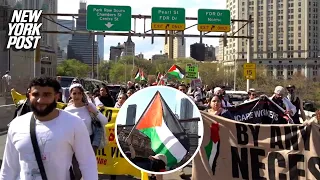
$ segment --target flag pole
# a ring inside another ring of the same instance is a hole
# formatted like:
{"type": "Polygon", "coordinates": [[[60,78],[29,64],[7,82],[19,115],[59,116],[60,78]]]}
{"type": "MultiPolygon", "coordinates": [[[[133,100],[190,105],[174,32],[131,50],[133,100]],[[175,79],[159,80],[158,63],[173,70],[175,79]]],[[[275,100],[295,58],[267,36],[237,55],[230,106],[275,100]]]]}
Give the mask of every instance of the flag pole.
{"type": "Polygon", "coordinates": [[[162,76],[164,77],[161,77],[157,85],[158,87],[159,85],[159,84],[162,80],[167,74],[169,72],[167,72],[162,76]]]}
{"type": "Polygon", "coordinates": [[[131,130],[129,134],[125,140],[125,143],[131,135],[133,131],[139,123],[141,120],[141,119],[145,114],[150,105],[154,100],[158,92],[160,95],[161,95],[159,91],[158,90],[150,101],[141,115],[137,123],[135,123],[135,124],[131,130]]]}

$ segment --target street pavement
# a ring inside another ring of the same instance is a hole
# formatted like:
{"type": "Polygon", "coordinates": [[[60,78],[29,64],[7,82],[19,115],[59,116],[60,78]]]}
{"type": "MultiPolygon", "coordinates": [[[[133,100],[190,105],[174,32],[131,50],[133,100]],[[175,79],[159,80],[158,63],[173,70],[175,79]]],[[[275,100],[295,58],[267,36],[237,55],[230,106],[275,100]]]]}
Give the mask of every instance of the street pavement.
{"type": "MultiPolygon", "coordinates": [[[[5,144],[6,140],[6,132],[0,132],[0,153],[1,158],[0,160],[2,164],[2,158],[4,151],[5,144]]],[[[180,175],[179,177],[179,172],[176,172],[171,174],[165,175],[164,176],[164,180],[181,180],[180,175]]],[[[132,178],[123,176],[119,176],[118,178],[117,176],[117,180],[133,180],[136,178],[132,178]]],[[[186,167],[184,170],[187,176],[190,177],[191,173],[191,167],[186,167]]],[[[107,176],[102,176],[101,175],[100,180],[108,180],[111,179],[107,176]]]]}

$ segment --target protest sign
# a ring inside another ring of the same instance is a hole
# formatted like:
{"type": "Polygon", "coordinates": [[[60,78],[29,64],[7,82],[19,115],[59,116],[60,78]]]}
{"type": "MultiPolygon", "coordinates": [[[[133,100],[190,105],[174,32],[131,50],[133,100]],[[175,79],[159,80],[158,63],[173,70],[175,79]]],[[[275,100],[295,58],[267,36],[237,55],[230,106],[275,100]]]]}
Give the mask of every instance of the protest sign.
{"type": "Polygon", "coordinates": [[[312,121],[303,125],[273,125],[251,124],[244,123],[226,119],[222,117],[211,115],[206,112],[202,112],[202,116],[204,123],[204,136],[202,145],[199,152],[193,161],[192,180],[207,179],[268,179],[272,180],[277,179],[320,179],[320,147],[320,126],[312,121]]]}
{"type": "Polygon", "coordinates": [[[287,124],[288,122],[287,120],[288,118],[284,113],[282,109],[273,102],[267,96],[263,96],[259,98],[239,105],[238,106],[230,107],[228,109],[231,113],[236,121],[255,124],[287,124]]]}
{"type": "Polygon", "coordinates": [[[106,135],[108,143],[107,143],[106,147],[100,150],[98,150],[96,158],[97,158],[98,168],[99,173],[103,174],[122,175],[126,175],[124,174],[130,175],[143,179],[147,179],[147,174],[133,167],[122,155],[117,145],[115,137],[115,121],[119,111],[119,109],[115,108],[105,108],[102,112],[107,118],[109,122],[108,123],[105,128],[106,128],[106,135]]]}

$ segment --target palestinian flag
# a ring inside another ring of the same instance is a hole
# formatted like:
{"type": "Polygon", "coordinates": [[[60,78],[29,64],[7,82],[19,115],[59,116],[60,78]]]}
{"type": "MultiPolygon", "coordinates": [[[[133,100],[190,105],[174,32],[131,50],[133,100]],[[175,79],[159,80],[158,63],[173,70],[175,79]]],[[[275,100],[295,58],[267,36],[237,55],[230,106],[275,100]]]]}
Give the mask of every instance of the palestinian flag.
{"type": "Polygon", "coordinates": [[[135,76],[135,80],[140,81],[141,78],[140,73],[140,69],[138,69],[135,76]]]}
{"type": "Polygon", "coordinates": [[[165,83],[163,79],[165,77],[159,72],[157,76],[157,80],[156,78],[157,85],[164,85],[165,83]]]}
{"type": "Polygon", "coordinates": [[[181,161],[185,156],[189,150],[190,146],[190,142],[188,136],[180,123],[161,95],[159,91],[157,91],[144,112],[137,123],[136,128],[138,130],[145,135],[151,140],[151,147],[153,151],[157,154],[164,154],[167,158],[167,167],[171,167],[175,165],[181,161]]]}
{"type": "Polygon", "coordinates": [[[140,78],[141,76],[140,81],[146,81],[146,80],[143,70],[140,69],[140,78]]]}
{"type": "Polygon", "coordinates": [[[158,83],[160,81],[161,77],[161,73],[159,71],[157,74],[156,82],[158,83]]]}
{"type": "Polygon", "coordinates": [[[146,79],[144,75],[144,72],[139,68],[136,73],[135,78],[136,81],[145,81],[146,79]]]}
{"type": "Polygon", "coordinates": [[[175,65],[174,65],[168,70],[168,74],[169,74],[179,79],[183,79],[184,77],[183,73],[181,72],[183,72],[181,68],[179,66],[175,65]]]}
{"type": "Polygon", "coordinates": [[[211,167],[214,176],[215,172],[216,166],[218,156],[219,156],[220,143],[219,130],[219,124],[217,123],[212,123],[210,130],[211,130],[210,140],[209,144],[205,146],[206,155],[207,155],[210,167],[211,167]]]}

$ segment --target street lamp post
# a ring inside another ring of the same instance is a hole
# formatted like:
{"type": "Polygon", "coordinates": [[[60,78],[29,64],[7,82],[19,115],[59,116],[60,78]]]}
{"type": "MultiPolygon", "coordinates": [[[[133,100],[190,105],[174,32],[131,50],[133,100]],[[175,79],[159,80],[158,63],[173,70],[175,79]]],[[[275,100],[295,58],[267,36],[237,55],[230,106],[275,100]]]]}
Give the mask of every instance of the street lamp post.
{"type": "Polygon", "coordinates": [[[34,78],[35,78],[41,75],[41,61],[45,59],[50,59],[47,57],[43,57],[41,58],[40,58],[39,62],[34,61],[34,78]]]}
{"type": "Polygon", "coordinates": [[[237,73],[237,59],[235,59],[234,62],[234,83],[233,87],[234,91],[236,91],[236,87],[237,73]]]}

